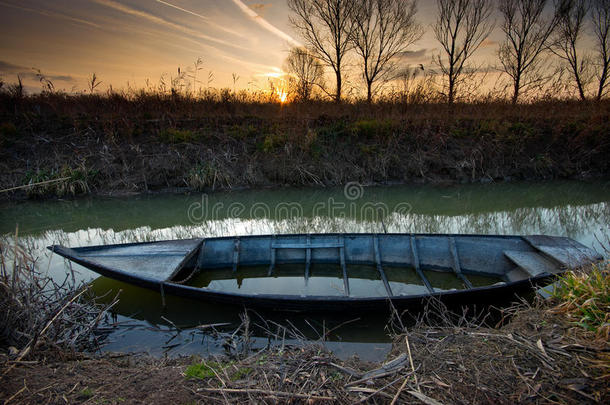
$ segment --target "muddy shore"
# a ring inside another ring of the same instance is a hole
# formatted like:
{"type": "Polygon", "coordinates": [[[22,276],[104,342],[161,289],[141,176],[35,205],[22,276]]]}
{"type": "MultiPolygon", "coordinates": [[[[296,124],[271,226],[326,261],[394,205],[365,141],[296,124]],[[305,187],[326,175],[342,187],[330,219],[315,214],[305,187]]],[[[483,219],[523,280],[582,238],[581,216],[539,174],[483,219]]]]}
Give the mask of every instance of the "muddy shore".
{"type": "MultiPolygon", "coordinates": [[[[385,364],[362,362],[357,357],[342,362],[315,344],[296,347],[277,348],[244,354],[238,357],[157,359],[141,354],[122,354],[88,355],[77,353],[42,352],[33,358],[19,363],[3,377],[0,400],[10,403],[131,403],[162,404],[260,402],[285,403],[392,403],[469,403],[473,404],[554,403],[567,404],[606,403],[610,398],[608,379],[609,364],[607,340],[597,339],[569,322],[565,316],[546,307],[520,308],[507,316],[504,326],[493,328],[473,324],[419,325],[395,337],[394,347],[385,364]]],[[[12,364],[10,358],[2,354],[3,369],[12,364]]]]}

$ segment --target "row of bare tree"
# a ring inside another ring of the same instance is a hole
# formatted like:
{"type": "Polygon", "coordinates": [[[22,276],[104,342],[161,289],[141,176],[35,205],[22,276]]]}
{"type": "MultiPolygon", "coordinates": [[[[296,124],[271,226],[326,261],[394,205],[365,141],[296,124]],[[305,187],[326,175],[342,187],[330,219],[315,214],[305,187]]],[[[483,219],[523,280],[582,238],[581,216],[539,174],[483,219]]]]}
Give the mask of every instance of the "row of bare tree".
{"type": "MultiPolygon", "coordinates": [[[[593,98],[599,100],[607,94],[610,69],[610,0],[551,0],[490,0],[437,0],[437,15],[432,30],[441,50],[433,59],[444,79],[444,93],[448,103],[454,103],[461,84],[477,70],[471,63],[471,58],[495,28],[497,15],[500,20],[499,26],[505,37],[498,49],[499,69],[510,78],[512,90],[512,103],[518,102],[520,95],[534,89],[548,78],[550,63],[544,55],[551,54],[557,56],[567,67],[581,99],[593,98]],[[586,28],[593,32],[592,46],[582,47],[586,28]]],[[[417,0],[287,0],[291,12],[290,21],[306,46],[291,49],[286,62],[287,68],[294,78],[296,96],[300,99],[309,99],[315,88],[319,88],[338,102],[342,99],[346,58],[351,53],[357,55],[362,77],[366,85],[367,99],[371,103],[377,85],[394,79],[402,57],[424,33],[423,26],[416,20],[417,0]],[[327,67],[331,69],[336,80],[334,92],[329,93],[323,81],[327,67]]]]}

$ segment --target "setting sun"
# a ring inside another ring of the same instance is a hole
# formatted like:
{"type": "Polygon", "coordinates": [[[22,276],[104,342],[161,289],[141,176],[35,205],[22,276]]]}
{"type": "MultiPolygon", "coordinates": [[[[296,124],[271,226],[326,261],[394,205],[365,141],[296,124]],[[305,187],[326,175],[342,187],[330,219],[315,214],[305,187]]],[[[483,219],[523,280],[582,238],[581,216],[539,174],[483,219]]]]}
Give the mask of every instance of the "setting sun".
{"type": "Polygon", "coordinates": [[[287,100],[288,93],[285,90],[278,88],[275,91],[276,96],[277,94],[278,99],[282,104],[286,102],[287,100]]]}

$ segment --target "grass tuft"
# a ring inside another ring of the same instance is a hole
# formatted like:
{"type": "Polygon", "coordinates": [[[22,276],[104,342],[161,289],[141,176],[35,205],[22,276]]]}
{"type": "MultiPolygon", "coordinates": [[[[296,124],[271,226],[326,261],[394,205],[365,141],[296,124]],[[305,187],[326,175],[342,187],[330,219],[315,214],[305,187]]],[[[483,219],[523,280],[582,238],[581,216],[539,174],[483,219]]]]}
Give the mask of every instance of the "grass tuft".
{"type": "Polygon", "coordinates": [[[84,388],[86,389],[81,390],[78,394],[78,398],[81,399],[87,399],[91,398],[94,394],[92,390],[88,387],[84,388]]]}
{"type": "Polygon", "coordinates": [[[249,367],[235,367],[233,361],[226,363],[211,361],[203,361],[200,363],[195,363],[188,366],[184,373],[186,378],[193,379],[199,379],[204,380],[210,378],[215,378],[221,375],[228,375],[231,381],[237,381],[245,378],[253,372],[253,368],[249,367]],[[229,374],[225,373],[230,367],[234,370],[229,374]]]}
{"type": "Polygon", "coordinates": [[[223,365],[220,363],[211,361],[209,362],[205,362],[193,364],[188,367],[185,372],[185,376],[188,378],[204,379],[208,378],[212,378],[216,376],[223,369],[223,365]]]}
{"type": "Polygon", "coordinates": [[[27,197],[34,198],[44,197],[53,195],[58,197],[71,196],[75,196],[89,194],[97,179],[99,170],[89,169],[82,164],[78,167],[73,168],[66,165],[59,170],[53,169],[41,169],[26,172],[22,183],[33,186],[26,188],[27,197]]]}
{"type": "Polygon", "coordinates": [[[240,380],[245,378],[253,372],[253,368],[249,367],[242,367],[237,369],[231,376],[231,380],[233,381],[240,380]]]}
{"type": "Polygon", "coordinates": [[[557,286],[553,292],[553,297],[562,302],[556,307],[556,311],[565,313],[574,323],[589,331],[594,332],[597,336],[607,340],[610,336],[610,261],[600,264],[592,265],[590,269],[586,271],[570,272],[560,278],[557,286]]]}

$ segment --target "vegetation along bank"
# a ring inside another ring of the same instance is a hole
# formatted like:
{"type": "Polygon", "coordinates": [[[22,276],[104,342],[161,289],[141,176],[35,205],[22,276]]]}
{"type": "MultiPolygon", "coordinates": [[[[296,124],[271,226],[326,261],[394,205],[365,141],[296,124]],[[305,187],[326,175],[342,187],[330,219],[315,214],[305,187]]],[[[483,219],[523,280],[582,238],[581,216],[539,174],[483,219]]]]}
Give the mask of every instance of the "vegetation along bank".
{"type": "Polygon", "coordinates": [[[4,91],[0,96],[0,190],[17,189],[0,193],[1,198],[45,197],[151,191],[169,189],[207,190],[274,186],[337,185],[352,181],[365,183],[408,182],[485,182],[524,179],[585,178],[606,176],[609,171],[610,139],[610,102],[540,101],[530,104],[512,104],[504,102],[481,102],[464,104],[380,102],[373,104],[355,102],[338,104],[324,101],[282,104],[231,93],[207,98],[140,93],[131,94],[110,92],[104,95],[69,95],[58,93],[27,95],[4,91]],[[36,187],[19,186],[46,182],[36,187]]]}

